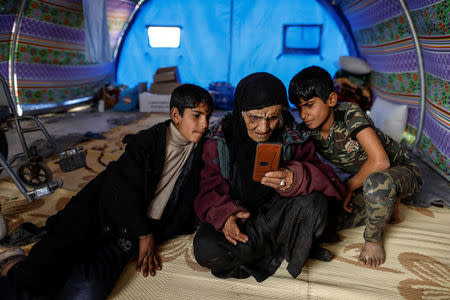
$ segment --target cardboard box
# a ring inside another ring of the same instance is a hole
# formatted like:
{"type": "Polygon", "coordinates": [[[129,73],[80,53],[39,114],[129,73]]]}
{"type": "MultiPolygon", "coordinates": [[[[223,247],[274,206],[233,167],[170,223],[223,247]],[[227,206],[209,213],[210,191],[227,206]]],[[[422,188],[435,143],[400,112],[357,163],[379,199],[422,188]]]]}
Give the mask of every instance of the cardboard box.
{"type": "Polygon", "coordinates": [[[148,90],[147,86],[147,82],[142,82],[138,83],[138,89],[139,93],[142,93],[148,90]]]}
{"type": "Polygon", "coordinates": [[[171,67],[161,68],[157,70],[153,76],[153,82],[179,82],[179,79],[178,70],[176,66],[175,67],[171,67]]]}
{"type": "Polygon", "coordinates": [[[177,66],[173,66],[169,67],[162,67],[156,70],[155,74],[165,73],[172,72],[177,72],[177,66]]]}
{"type": "Polygon", "coordinates": [[[153,82],[178,82],[178,76],[173,72],[168,72],[166,73],[162,73],[153,75],[153,82]]]}
{"type": "Polygon", "coordinates": [[[162,94],[153,94],[148,92],[144,92],[144,93],[139,94],[139,111],[142,112],[160,112],[169,113],[170,109],[170,99],[171,95],[169,94],[166,95],[162,94]]]}
{"type": "Polygon", "coordinates": [[[150,92],[154,94],[171,94],[175,88],[181,85],[181,83],[177,82],[154,82],[156,83],[152,83],[150,88],[150,92]]]}

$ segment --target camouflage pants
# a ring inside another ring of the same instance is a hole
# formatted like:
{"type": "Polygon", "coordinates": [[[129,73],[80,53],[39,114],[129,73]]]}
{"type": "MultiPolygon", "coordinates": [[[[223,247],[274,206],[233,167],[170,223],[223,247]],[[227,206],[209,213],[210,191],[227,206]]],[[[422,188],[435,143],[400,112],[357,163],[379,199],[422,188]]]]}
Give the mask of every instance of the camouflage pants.
{"type": "Polygon", "coordinates": [[[364,233],[364,239],[369,242],[374,241],[380,241],[383,236],[385,226],[393,212],[396,204],[398,200],[412,196],[419,191],[423,184],[420,170],[415,162],[411,161],[399,166],[394,166],[382,172],[371,173],[366,179],[362,188],[356,190],[354,196],[351,200],[352,206],[352,213],[348,213],[342,208],[340,208],[337,216],[337,226],[338,230],[357,226],[366,225],[364,233]]]}

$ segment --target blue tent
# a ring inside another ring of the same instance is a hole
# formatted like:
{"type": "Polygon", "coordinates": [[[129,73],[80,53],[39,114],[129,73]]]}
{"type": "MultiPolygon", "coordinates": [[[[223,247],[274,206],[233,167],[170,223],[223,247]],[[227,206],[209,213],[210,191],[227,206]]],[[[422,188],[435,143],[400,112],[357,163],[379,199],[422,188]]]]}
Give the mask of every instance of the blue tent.
{"type": "Polygon", "coordinates": [[[159,67],[178,66],[181,82],[197,84],[204,87],[215,81],[226,81],[235,86],[244,76],[257,71],[269,72],[280,78],[287,86],[290,80],[300,69],[312,65],[319,65],[325,68],[333,75],[338,68],[337,62],[340,56],[348,55],[353,47],[348,45],[339,26],[324,7],[314,1],[287,0],[275,3],[269,0],[249,1],[231,1],[214,0],[208,1],[154,0],[145,2],[140,9],[123,42],[118,62],[117,73],[118,82],[133,86],[142,81],[152,82],[152,76],[159,67]],[[147,31],[148,26],[162,26],[177,27],[181,29],[180,42],[178,48],[154,48],[150,46],[147,31]]]}

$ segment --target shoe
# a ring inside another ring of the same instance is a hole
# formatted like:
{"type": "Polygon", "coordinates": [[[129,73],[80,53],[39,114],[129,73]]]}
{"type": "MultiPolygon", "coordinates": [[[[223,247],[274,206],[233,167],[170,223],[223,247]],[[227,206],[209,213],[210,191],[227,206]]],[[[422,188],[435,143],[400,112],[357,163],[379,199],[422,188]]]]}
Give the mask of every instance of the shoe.
{"type": "Polygon", "coordinates": [[[24,251],[20,248],[16,247],[18,248],[12,248],[0,253],[0,276],[4,276],[3,272],[6,266],[12,262],[16,261],[20,261],[24,259],[26,257],[24,251]]]}
{"type": "Polygon", "coordinates": [[[309,257],[313,259],[316,259],[321,261],[328,262],[332,260],[334,256],[328,249],[324,248],[317,244],[311,248],[309,257]]]}
{"type": "Polygon", "coordinates": [[[8,228],[6,220],[0,210],[0,240],[4,238],[7,234],[8,230],[8,228]]]}

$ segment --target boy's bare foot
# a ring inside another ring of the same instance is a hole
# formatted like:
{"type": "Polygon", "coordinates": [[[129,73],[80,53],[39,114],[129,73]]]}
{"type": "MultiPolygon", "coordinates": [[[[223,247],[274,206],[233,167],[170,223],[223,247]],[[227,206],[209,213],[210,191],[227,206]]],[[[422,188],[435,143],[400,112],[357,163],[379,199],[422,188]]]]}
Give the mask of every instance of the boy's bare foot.
{"type": "Polygon", "coordinates": [[[385,252],[384,248],[383,243],[382,241],[374,242],[370,242],[366,241],[361,252],[358,260],[360,264],[364,264],[367,266],[375,268],[384,263],[385,261],[385,252]]]}

